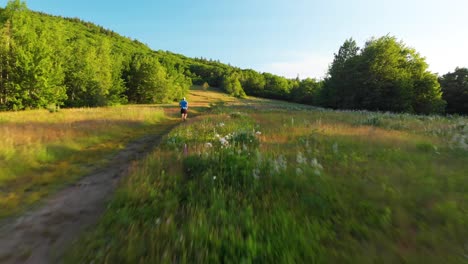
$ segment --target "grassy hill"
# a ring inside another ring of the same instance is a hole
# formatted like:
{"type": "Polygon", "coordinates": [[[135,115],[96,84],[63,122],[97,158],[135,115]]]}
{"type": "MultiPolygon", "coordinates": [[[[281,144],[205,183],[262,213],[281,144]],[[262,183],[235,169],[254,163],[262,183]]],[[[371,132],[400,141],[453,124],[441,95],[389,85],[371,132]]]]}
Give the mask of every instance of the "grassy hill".
{"type": "MultiPolygon", "coordinates": [[[[130,176],[124,180],[96,229],[79,240],[67,256],[67,263],[97,262],[120,263],[399,263],[465,263],[467,254],[468,206],[466,173],[468,120],[463,117],[418,116],[358,111],[334,111],[269,100],[250,98],[219,103],[205,114],[180,125],[166,136],[163,144],[136,166],[130,176]]],[[[219,101],[203,91],[193,91],[191,100],[219,101]]]]}

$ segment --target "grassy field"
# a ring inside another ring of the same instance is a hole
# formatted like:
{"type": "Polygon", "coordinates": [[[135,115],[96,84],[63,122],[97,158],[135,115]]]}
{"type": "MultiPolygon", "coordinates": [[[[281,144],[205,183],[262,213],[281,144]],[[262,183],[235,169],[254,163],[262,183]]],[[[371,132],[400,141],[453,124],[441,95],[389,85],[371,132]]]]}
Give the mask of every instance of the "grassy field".
{"type": "Polygon", "coordinates": [[[388,263],[465,263],[468,259],[468,150],[467,146],[468,120],[463,117],[416,116],[397,114],[325,110],[274,101],[250,99],[235,101],[215,107],[208,113],[193,119],[170,132],[163,144],[144,160],[135,165],[131,176],[124,180],[96,229],[84,236],[66,256],[66,263],[388,263]]]}
{"type": "Polygon", "coordinates": [[[167,121],[163,109],[150,106],[124,106],[118,107],[87,109],[66,109],[51,113],[46,110],[39,110],[19,112],[0,113],[0,167],[0,218],[16,213],[26,206],[35,202],[65,183],[73,181],[94,167],[103,165],[115,151],[122,149],[129,140],[155,131],[156,125],[167,121]]]}
{"type": "MultiPolygon", "coordinates": [[[[0,219],[21,212],[30,205],[39,201],[43,198],[67,184],[75,181],[95,168],[104,166],[117,151],[121,150],[132,140],[147,135],[162,134],[169,126],[179,122],[179,116],[177,103],[162,105],[137,105],[97,108],[63,109],[57,112],[45,110],[35,110],[19,112],[0,112],[0,184],[0,219]]],[[[190,115],[197,115],[209,108],[213,104],[220,101],[228,102],[233,99],[213,89],[204,90],[200,87],[193,87],[187,98],[191,101],[190,115]]]]}

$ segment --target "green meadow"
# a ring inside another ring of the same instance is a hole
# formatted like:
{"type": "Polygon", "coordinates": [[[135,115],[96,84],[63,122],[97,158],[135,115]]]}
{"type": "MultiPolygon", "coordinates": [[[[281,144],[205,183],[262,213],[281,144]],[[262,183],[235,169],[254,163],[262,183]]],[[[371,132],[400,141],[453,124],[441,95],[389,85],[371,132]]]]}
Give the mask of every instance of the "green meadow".
{"type": "Polygon", "coordinates": [[[21,112],[6,112],[0,113],[0,165],[0,218],[14,214],[19,212],[27,206],[33,204],[65,184],[70,183],[93,169],[104,165],[116,151],[123,149],[128,142],[149,133],[157,133],[162,126],[171,122],[166,116],[162,108],[151,106],[123,106],[119,107],[66,109],[55,112],[44,110],[33,110],[21,112]]]}
{"type": "Polygon", "coordinates": [[[201,115],[179,125],[163,138],[161,145],[133,167],[130,175],[123,180],[98,225],[76,242],[66,255],[65,263],[466,263],[468,254],[468,119],[464,117],[421,116],[360,111],[335,111],[270,100],[252,98],[227,101],[209,104],[211,96],[202,91],[192,92],[192,100],[201,99],[212,107],[201,115]]]}

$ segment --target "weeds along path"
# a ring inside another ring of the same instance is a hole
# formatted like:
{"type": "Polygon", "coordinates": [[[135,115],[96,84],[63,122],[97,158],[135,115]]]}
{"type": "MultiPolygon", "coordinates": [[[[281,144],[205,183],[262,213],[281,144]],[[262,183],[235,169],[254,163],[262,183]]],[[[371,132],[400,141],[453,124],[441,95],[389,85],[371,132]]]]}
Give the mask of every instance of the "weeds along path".
{"type": "MultiPolygon", "coordinates": [[[[44,201],[40,205],[19,217],[0,221],[0,263],[60,263],[60,259],[63,252],[73,239],[77,238],[81,232],[96,222],[104,210],[108,201],[120,178],[127,175],[134,161],[141,159],[158,145],[162,137],[180,123],[180,114],[176,105],[162,105],[166,114],[170,119],[166,122],[160,123],[158,133],[152,134],[136,140],[128,144],[124,150],[115,155],[108,165],[92,173],[70,186],[62,190],[44,201]]],[[[188,123],[192,122],[191,118],[202,114],[213,104],[235,100],[215,89],[204,90],[199,87],[193,87],[188,97],[191,106],[188,123]]]]}
{"type": "Polygon", "coordinates": [[[161,137],[178,124],[178,120],[171,120],[160,124],[159,133],[148,135],[132,142],[122,151],[115,155],[108,165],[90,174],[74,184],[64,189],[43,202],[38,208],[34,209],[15,219],[6,220],[0,224],[0,263],[53,263],[58,261],[62,251],[67,245],[74,238],[88,226],[96,222],[104,208],[109,197],[117,183],[119,178],[126,174],[133,161],[141,158],[155,147],[160,141],[161,137]]]}

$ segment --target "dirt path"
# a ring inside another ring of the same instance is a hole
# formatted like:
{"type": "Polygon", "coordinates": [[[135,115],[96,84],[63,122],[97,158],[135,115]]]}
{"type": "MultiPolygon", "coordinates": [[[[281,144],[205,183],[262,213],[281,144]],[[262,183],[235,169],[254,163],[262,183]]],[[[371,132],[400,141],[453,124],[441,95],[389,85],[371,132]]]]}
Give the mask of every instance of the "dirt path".
{"type": "Polygon", "coordinates": [[[0,228],[0,263],[57,263],[64,250],[69,244],[76,237],[87,227],[96,222],[104,210],[108,200],[117,183],[119,178],[127,174],[132,162],[141,158],[158,145],[162,136],[175,126],[177,122],[162,124],[163,128],[160,133],[146,136],[132,142],[122,151],[117,154],[106,167],[98,170],[83,178],[72,186],[67,187],[44,201],[40,208],[34,209],[15,219],[7,220],[0,228]]]}

